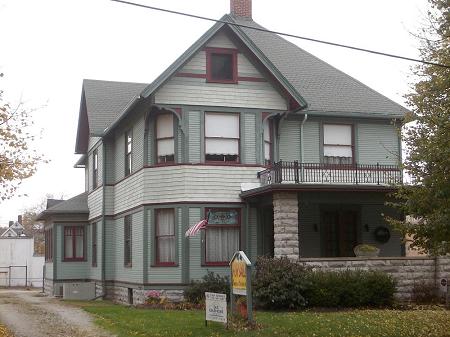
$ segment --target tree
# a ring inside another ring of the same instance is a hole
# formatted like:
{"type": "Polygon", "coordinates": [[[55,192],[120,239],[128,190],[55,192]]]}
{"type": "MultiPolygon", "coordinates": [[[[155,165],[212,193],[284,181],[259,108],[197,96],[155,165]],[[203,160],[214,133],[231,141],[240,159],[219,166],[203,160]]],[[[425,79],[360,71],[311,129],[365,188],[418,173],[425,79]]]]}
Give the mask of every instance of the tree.
{"type": "MultiPolygon", "coordinates": [[[[36,171],[38,163],[44,161],[43,156],[30,146],[36,138],[31,132],[31,128],[33,124],[31,117],[32,110],[26,109],[21,102],[15,108],[3,100],[3,90],[0,90],[0,188],[0,200],[10,199],[15,193],[22,180],[32,176],[36,171]]],[[[0,78],[4,75],[0,73],[0,78]]]]}
{"type": "MultiPolygon", "coordinates": [[[[412,246],[423,252],[437,255],[450,252],[450,68],[437,65],[421,64],[414,69],[418,81],[413,86],[413,92],[406,96],[409,105],[414,113],[405,120],[410,123],[404,129],[404,142],[406,146],[407,155],[403,165],[405,170],[412,178],[411,184],[402,186],[395,195],[396,201],[394,205],[398,207],[407,215],[413,217],[415,221],[397,221],[389,219],[402,233],[410,235],[413,239],[412,246]]],[[[419,35],[422,43],[420,50],[423,59],[432,62],[450,66],[450,0],[429,0],[431,7],[428,13],[429,26],[423,29],[419,35]]]]}

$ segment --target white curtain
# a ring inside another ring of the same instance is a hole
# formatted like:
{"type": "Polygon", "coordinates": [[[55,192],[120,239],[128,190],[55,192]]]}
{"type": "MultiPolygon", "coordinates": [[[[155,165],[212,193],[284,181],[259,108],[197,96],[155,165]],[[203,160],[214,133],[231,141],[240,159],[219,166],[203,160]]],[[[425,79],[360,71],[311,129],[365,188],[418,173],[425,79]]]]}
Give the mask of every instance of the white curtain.
{"type": "Polygon", "coordinates": [[[84,252],[84,232],[83,228],[76,228],[75,233],[75,241],[76,249],[75,254],[77,255],[74,257],[79,258],[83,258],[84,252]]]}
{"type": "Polygon", "coordinates": [[[173,129],[173,114],[161,114],[157,116],[156,127],[157,138],[167,138],[172,137],[174,136],[173,129]]]}
{"type": "Polygon", "coordinates": [[[323,124],[324,140],[324,144],[331,145],[347,145],[351,146],[352,144],[351,125],[345,125],[323,124]]]}
{"type": "Polygon", "coordinates": [[[324,145],[324,156],[341,157],[352,157],[352,150],[351,146],[336,146],[324,145]]]}
{"type": "Polygon", "coordinates": [[[73,258],[73,242],[72,231],[68,229],[65,229],[65,233],[64,237],[65,241],[64,243],[65,251],[64,257],[67,258],[73,258]]]}
{"type": "Polygon", "coordinates": [[[239,228],[230,228],[222,227],[214,228],[213,226],[209,226],[206,231],[206,240],[207,244],[206,251],[206,262],[228,262],[231,258],[234,252],[239,249],[239,228]]]}
{"type": "Polygon", "coordinates": [[[157,227],[158,253],[158,262],[166,263],[175,261],[175,241],[174,222],[175,224],[174,209],[160,209],[157,213],[157,227]]]}
{"type": "Polygon", "coordinates": [[[162,139],[157,141],[157,150],[158,156],[174,155],[174,140],[173,138],[171,139],[162,139]]]}
{"type": "Polygon", "coordinates": [[[264,156],[265,160],[269,161],[271,159],[270,156],[270,142],[271,138],[270,133],[270,123],[268,119],[267,118],[264,122],[263,126],[264,138],[264,156]]]}
{"type": "Polygon", "coordinates": [[[206,154],[212,154],[233,155],[239,155],[239,141],[236,139],[223,139],[209,138],[211,139],[206,139],[205,144],[205,150],[206,154]]]}
{"type": "Polygon", "coordinates": [[[236,138],[239,139],[239,115],[230,113],[205,113],[205,136],[208,137],[236,138]]]}

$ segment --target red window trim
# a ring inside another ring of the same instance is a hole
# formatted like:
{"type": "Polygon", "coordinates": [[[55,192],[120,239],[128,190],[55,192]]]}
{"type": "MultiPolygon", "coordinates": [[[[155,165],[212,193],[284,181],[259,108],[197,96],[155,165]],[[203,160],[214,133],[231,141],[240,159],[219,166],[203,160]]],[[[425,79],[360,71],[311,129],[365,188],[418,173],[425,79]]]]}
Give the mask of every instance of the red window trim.
{"type": "Polygon", "coordinates": [[[204,245],[203,250],[204,248],[204,261],[203,266],[228,266],[230,261],[207,261],[207,239],[206,234],[208,227],[213,228],[237,228],[239,231],[239,251],[241,248],[241,208],[205,208],[205,218],[209,217],[207,212],[216,210],[221,211],[233,210],[238,212],[238,224],[234,225],[217,224],[211,225],[208,224],[205,229],[204,245]]]}
{"type": "Polygon", "coordinates": [[[63,229],[63,262],[76,262],[85,261],[86,255],[86,244],[85,237],[86,239],[85,231],[85,227],[83,226],[64,226],[63,229]],[[76,257],[76,231],[77,229],[81,229],[83,246],[82,251],[84,256],[80,257],[76,257]],[[72,237],[72,257],[66,257],[66,251],[65,246],[66,238],[66,229],[70,229],[71,235],[67,235],[72,237]]]}
{"type": "Polygon", "coordinates": [[[213,48],[207,47],[209,48],[205,48],[206,56],[206,81],[212,83],[216,83],[237,84],[238,82],[237,56],[238,51],[237,49],[223,48],[213,48]],[[216,79],[212,78],[211,63],[211,54],[223,54],[232,55],[232,79],[230,80],[216,79]]]}
{"type": "Polygon", "coordinates": [[[163,166],[170,165],[175,163],[175,140],[174,119],[174,114],[170,112],[162,112],[164,113],[160,113],[156,114],[154,126],[155,138],[155,152],[156,156],[155,159],[156,165],[163,166]],[[172,127],[173,131],[173,136],[171,137],[164,137],[158,138],[157,135],[157,121],[158,117],[165,114],[170,115],[172,115],[173,121],[172,127]],[[158,147],[158,141],[161,140],[165,140],[167,139],[173,139],[174,143],[174,157],[173,161],[159,162],[158,147]]]}
{"type": "Polygon", "coordinates": [[[239,112],[229,112],[231,113],[225,112],[215,111],[213,112],[209,111],[205,111],[204,126],[203,124],[204,130],[204,155],[205,163],[210,164],[233,165],[242,163],[241,162],[241,158],[240,154],[241,150],[240,145],[241,147],[241,116],[239,112]],[[226,114],[231,114],[238,115],[239,123],[239,138],[234,138],[212,137],[207,137],[206,134],[206,114],[209,114],[207,113],[215,114],[213,113],[226,114]],[[238,142],[238,149],[237,160],[235,161],[223,161],[207,160],[206,157],[207,153],[206,152],[206,140],[208,139],[222,139],[226,140],[230,139],[239,141],[238,142]]]}
{"type": "MultiPolygon", "coordinates": [[[[176,251],[176,243],[175,222],[175,209],[173,208],[158,208],[160,209],[155,209],[155,250],[156,248],[155,255],[155,262],[154,267],[173,267],[177,266],[177,265],[176,261],[170,262],[160,262],[159,259],[159,254],[158,237],[159,239],[158,231],[159,227],[158,218],[158,213],[162,211],[163,210],[168,210],[170,209],[173,213],[174,218],[174,222],[173,226],[174,234],[172,235],[164,235],[164,237],[172,237],[173,235],[175,249],[176,251]]],[[[176,253],[174,257],[176,260],[176,253]]]]}

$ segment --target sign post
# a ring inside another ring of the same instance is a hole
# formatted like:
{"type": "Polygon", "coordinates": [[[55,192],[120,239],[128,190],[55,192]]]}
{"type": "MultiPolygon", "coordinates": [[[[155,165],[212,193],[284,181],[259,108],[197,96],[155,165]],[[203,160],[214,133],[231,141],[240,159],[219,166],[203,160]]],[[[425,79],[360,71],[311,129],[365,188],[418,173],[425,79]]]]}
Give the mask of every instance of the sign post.
{"type": "Polygon", "coordinates": [[[246,296],[247,308],[247,314],[248,322],[253,323],[252,293],[251,288],[251,269],[252,265],[250,261],[246,255],[243,251],[238,251],[234,253],[234,254],[230,262],[230,281],[231,279],[230,288],[230,310],[232,314],[235,312],[235,295],[246,296]]]}

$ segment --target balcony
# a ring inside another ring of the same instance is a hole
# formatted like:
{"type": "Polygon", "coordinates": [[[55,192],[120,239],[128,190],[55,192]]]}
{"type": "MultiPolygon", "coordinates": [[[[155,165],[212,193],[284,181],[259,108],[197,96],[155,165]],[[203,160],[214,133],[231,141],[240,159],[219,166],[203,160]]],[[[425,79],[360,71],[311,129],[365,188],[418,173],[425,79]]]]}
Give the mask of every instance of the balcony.
{"type": "Polygon", "coordinates": [[[306,163],[280,161],[273,164],[273,166],[257,173],[262,186],[273,184],[326,184],[349,185],[374,185],[389,186],[402,183],[402,173],[399,167],[395,165],[367,164],[340,164],[306,163]]]}

